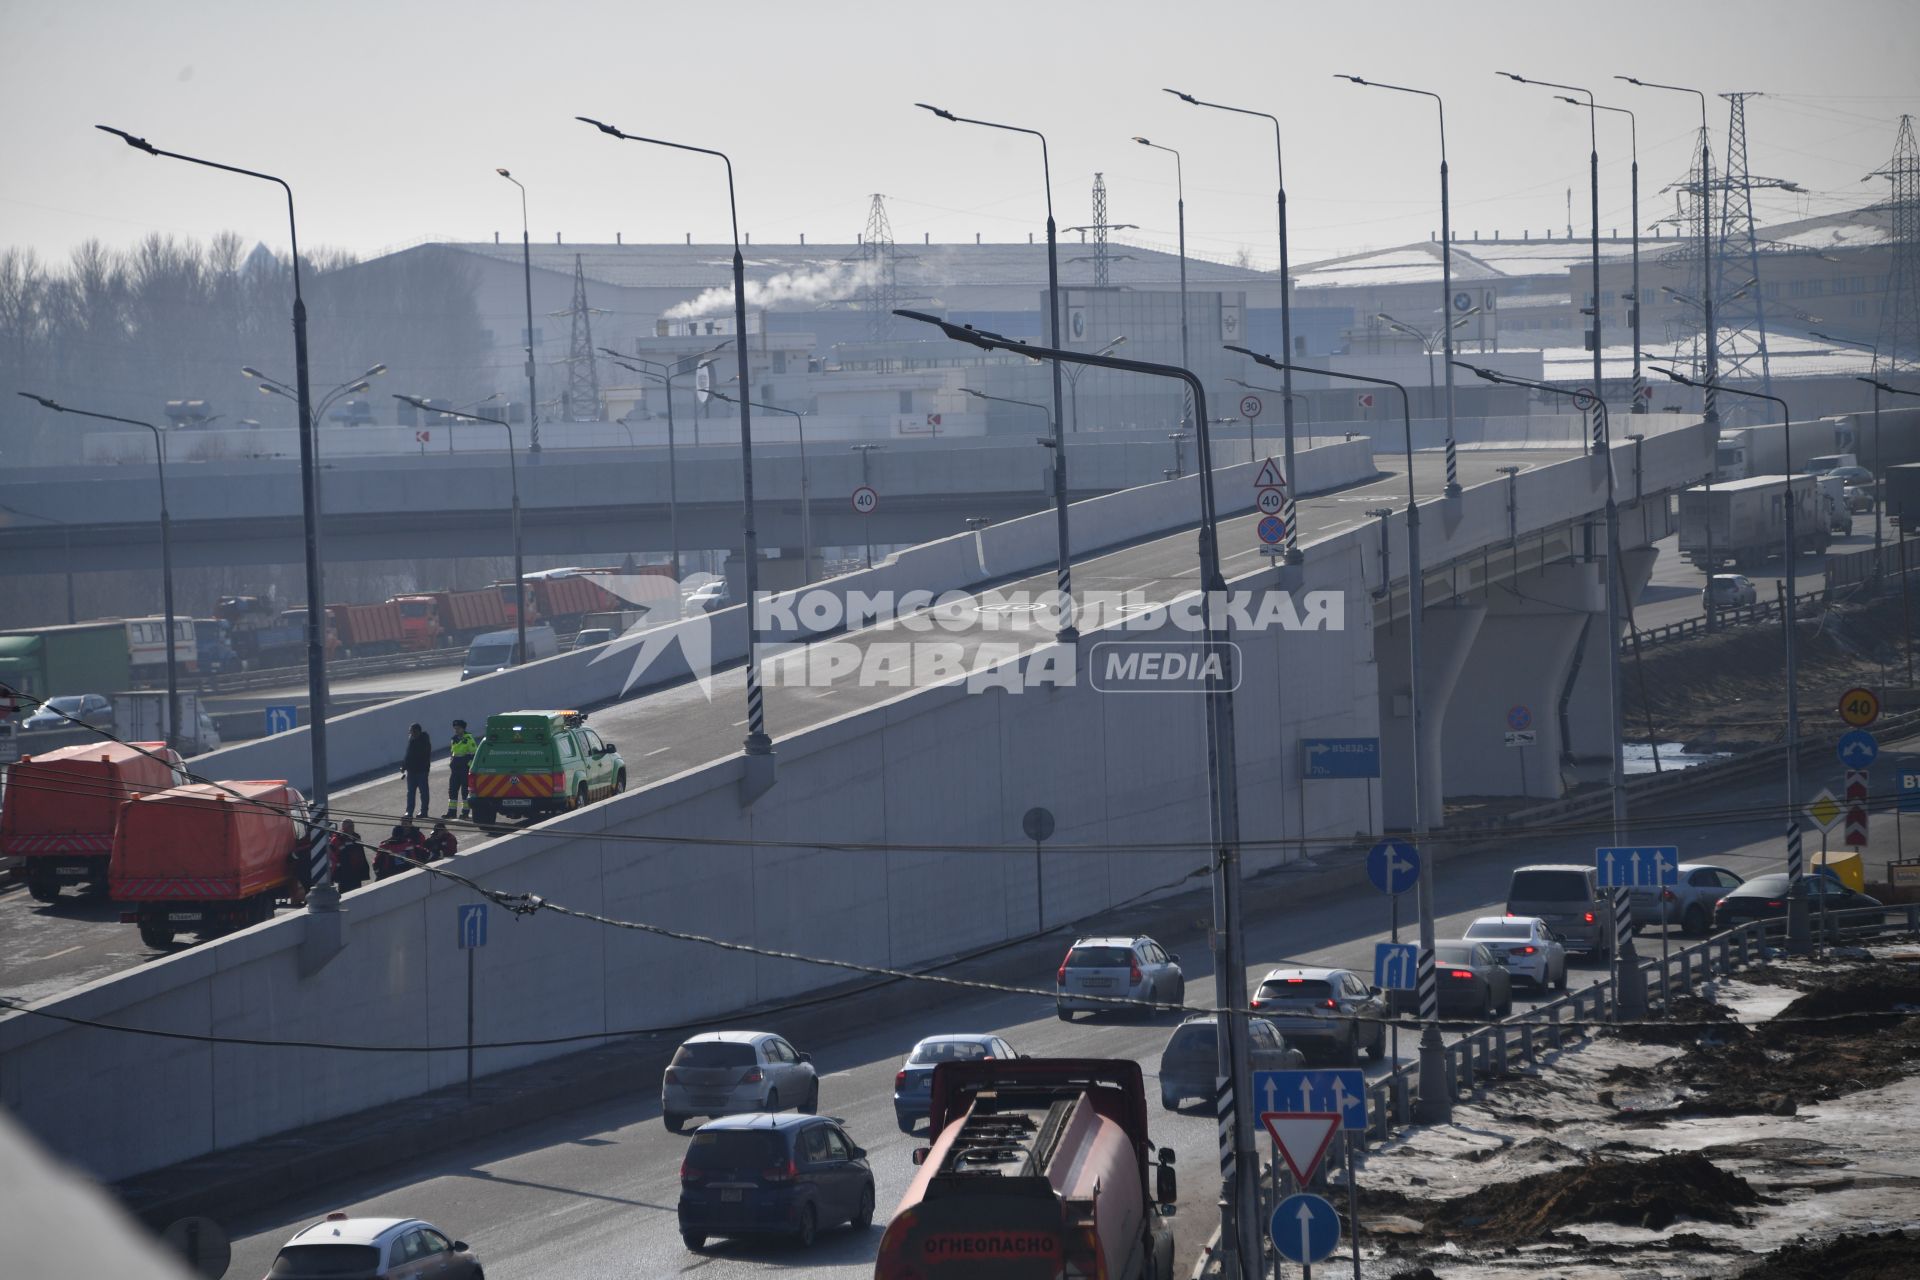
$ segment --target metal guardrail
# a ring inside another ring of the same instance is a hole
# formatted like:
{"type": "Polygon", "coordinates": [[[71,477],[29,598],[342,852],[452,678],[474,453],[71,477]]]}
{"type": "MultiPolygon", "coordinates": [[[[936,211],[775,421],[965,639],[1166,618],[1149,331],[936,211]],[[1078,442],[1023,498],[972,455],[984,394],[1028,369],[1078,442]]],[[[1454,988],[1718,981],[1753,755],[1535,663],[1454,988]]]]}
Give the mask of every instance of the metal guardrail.
{"type": "MultiPolygon", "coordinates": [[[[1569,1037],[1584,1036],[1586,1025],[1604,1021],[1618,1008],[1613,978],[1600,978],[1589,986],[1472,1031],[1445,1048],[1447,1080],[1454,1097],[1473,1090],[1477,1081],[1509,1076],[1516,1064],[1535,1065],[1542,1051],[1558,1050],[1569,1037]]],[[[1692,994],[1695,984],[1774,957],[1785,938],[1785,919],[1756,920],[1670,952],[1664,960],[1641,960],[1640,979],[1648,982],[1649,1001],[1666,1009],[1675,994],[1692,994]]],[[[1920,935],[1920,904],[1896,904],[1812,914],[1810,925],[1814,937],[1830,944],[1882,936],[1891,931],[1920,935]]],[[[1403,1066],[1368,1085],[1368,1141],[1385,1141],[1398,1129],[1409,1127],[1418,1098],[1418,1062],[1403,1066]]]]}
{"type": "MultiPolygon", "coordinates": [[[[1783,606],[1780,599],[1717,609],[1714,631],[1731,626],[1748,625],[1773,621],[1779,617],[1783,606]]],[[[1709,631],[1705,615],[1635,632],[1627,643],[1636,643],[1643,649],[1709,631]]],[[[1832,583],[1826,587],[1799,594],[1796,598],[1796,605],[1824,604],[1831,595],[1832,583]]]]}
{"type": "MultiPolygon", "coordinates": [[[[326,666],[330,679],[452,666],[464,662],[466,647],[452,647],[362,658],[346,658],[329,661],[326,666]]],[[[307,675],[306,666],[299,665],[230,672],[201,679],[198,684],[199,693],[216,695],[283,686],[304,685],[307,675]]]]}

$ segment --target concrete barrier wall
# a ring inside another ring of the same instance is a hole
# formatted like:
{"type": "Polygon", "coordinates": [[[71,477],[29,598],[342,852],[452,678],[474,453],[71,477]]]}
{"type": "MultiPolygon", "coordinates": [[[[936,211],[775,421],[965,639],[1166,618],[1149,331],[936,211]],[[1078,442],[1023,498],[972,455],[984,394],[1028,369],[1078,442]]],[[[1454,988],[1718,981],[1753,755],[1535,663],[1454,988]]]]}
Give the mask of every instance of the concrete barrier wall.
{"type": "MultiPolygon", "coordinates": [[[[920,691],[780,740],[777,785],[743,808],[736,757],[495,841],[459,859],[458,870],[495,890],[535,892],[569,907],[742,942],[880,966],[910,966],[1033,932],[1042,895],[1048,924],[1089,918],[1120,901],[1184,886],[1207,862],[1207,760],[1202,703],[1196,696],[1098,694],[1084,678],[1066,687],[970,691],[960,684],[920,691]],[[1053,809],[1060,825],[1038,863],[1020,828],[1021,814],[1036,803],[1053,809]]],[[[101,1179],[120,1178],[458,1081],[463,1071],[466,963],[456,944],[457,908],[476,899],[465,887],[416,871],[346,897],[347,949],[306,978],[299,957],[308,916],[290,915],[45,1002],[39,1008],[69,1016],[211,1036],[450,1047],[437,1054],[351,1053],[155,1040],[17,1015],[0,1020],[0,1096],[48,1145],[101,1179]]],[[[493,906],[488,945],[476,957],[480,1041],[583,1036],[567,1044],[482,1051],[478,1068],[486,1073],[588,1046],[607,1032],[671,1025],[847,981],[847,971],[740,953],[546,914],[514,920],[493,906]]],[[[1298,768],[1280,750],[1312,725],[1349,724],[1374,704],[1370,643],[1340,631],[1237,635],[1244,663],[1237,695],[1240,797],[1249,871],[1298,855],[1280,840],[1303,832],[1340,841],[1373,825],[1361,787],[1317,791],[1310,814],[1299,812],[1298,768]]],[[[1356,557],[1332,551],[1299,570],[1263,569],[1252,581],[1357,594],[1356,557]]],[[[1125,639],[1191,635],[1151,616],[1125,639]]],[[[635,1080],[636,1096],[651,1094],[657,1081],[635,1080]]]]}
{"type": "MultiPolygon", "coordinates": [[[[444,724],[457,715],[473,719],[475,705],[503,710],[536,707],[595,707],[627,696],[634,648],[623,643],[556,657],[328,720],[329,771],[336,786],[399,764],[409,723],[444,724]]],[[[1055,514],[1049,511],[907,549],[870,568],[813,585],[840,598],[957,590],[1044,568],[1056,560],[1055,514]]],[[[1197,477],[1189,476],[1074,503],[1071,510],[1073,544],[1076,556],[1198,521],[1197,477]]],[[[310,790],[312,777],[308,730],[304,727],[199,756],[196,770],[209,776],[283,778],[310,790]]],[[[1354,483],[1375,474],[1371,452],[1365,440],[1332,444],[1296,454],[1302,492],[1320,492],[1354,483]]],[[[668,629],[710,628],[711,661],[719,666],[744,660],[747,637],[744,605],[701,618],[666,623],[668,629]]],[[[1251,468],[1243,464],[1216,470],[1216,499],[1224,514],[1252,509],[1251,468]]],[[[690,674],[677,644],[663,658],[650,662],[641,689],[675,683],[690,674]]],[[[770,644],[807,639],[805,630],[775,628],[765,636],[770,644]]],[[[791,591],[776,598],[775,605],[797,598],[791,591]]]]}

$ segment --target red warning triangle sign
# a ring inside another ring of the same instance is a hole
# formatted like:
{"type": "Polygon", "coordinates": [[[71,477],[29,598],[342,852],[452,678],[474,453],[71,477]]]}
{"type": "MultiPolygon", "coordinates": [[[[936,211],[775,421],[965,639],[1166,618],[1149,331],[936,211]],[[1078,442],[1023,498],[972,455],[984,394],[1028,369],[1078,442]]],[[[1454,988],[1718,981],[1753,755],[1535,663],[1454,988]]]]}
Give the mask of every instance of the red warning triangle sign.
{"type": "Polygon", "coordinates": [[[1266,1113],[1261,1114],[1260,1119],[1273,1138],[1294,1178],[1303,1186],[1310,1182],[1332,1139],[1342,1122],[1341,1116],[1333,1113],[1266,1113]]]}
{"type": "Polygon", "coordinates": [[[1284,487],[1285,482],[1280,470],[1273,459],[1269,457],[1261,467],[1254,482],[1254,488],[1284,487]]]}

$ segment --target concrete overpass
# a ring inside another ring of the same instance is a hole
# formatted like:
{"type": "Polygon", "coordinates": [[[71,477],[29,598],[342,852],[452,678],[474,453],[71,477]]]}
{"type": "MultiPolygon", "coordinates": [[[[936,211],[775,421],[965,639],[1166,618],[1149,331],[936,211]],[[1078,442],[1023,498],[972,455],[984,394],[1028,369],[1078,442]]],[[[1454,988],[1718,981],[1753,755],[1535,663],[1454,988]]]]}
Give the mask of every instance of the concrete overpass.
{"type": "MultiPolygon", "coordinates": [[[[1050,452],[1028,435],[891,439],[862,462],[845,439],[813,438],[808,441],[813,546],[912,545],[959,533],[973,516],[998,522],[1040,510],[1051,502],[1050,452]],[[879,491],[880,507],[868,517],[851,510],[850,495],[863,482],[879,491]]],[[[324,556],[328,562],[510,554],[511,475],[502,450],[357,454],[351,429],[331,429],[321,443],[324,556]]],[[[41,468],[0,478],[0,573],[42,572],[71,563],[73,570],[158,569],[157,502],[145,437],[125,465],[41,468]]],[[[586,559],[624,550],[664,552],[671,548],[668,451],[657,445],[550,448],[517,464],[527,553],[586,559]]],[[[300,562],[304,537],[297,467],[284,455],[173,461],[168,471],[175,563],[182,567],[300,562]]],[[[1157,481],[1195,466],[1191,438],[1176,445],[1167,432],[1085,432],[1068,444],[1071,498],[1086,498],[1157,481]]],[[[708,444],[677,449],[679,538],[683,550],[736,547],[740,531],[738,446],[708,444]]],[[[797,559],[801,545],[801,458],[790,420],[765,414],[756,424],[755,485],[760,545],[797,559]]],[[[1461,439],[1579,440],[1575,419],[1465,419],[1461,439]]],[[[1249,441],[1244,426],[1216,429],[1218,462],[1246,461],[1249,441]]],[[[1301,428],[1301,444],[1381,430],[1377,422],[1301,428]]],[[[1282,452],[1276,427],[1261,425],[1261,454],[1282,452]]],[[[1438,423],[1417,425],[1424,443],[1438,444],[1438,423]]]]}
{"type": "MultiPolygon", "coordinates": [[[[794,998],[847,976],[776,952],[907,968],[1084,919],[1185,880],[1207,838],[1205,747],[1200,698],[1103,690],[1094,678],[1099,645],[1190,642],[1179,621],[1194,599],[1194,476],[1097,498],[1075,509],[1077,589],[1132,593],[1069,653],[1044,629],[1009,629],[1009,593],[1052,585],[1047,514],[929,544],[827,586],[841,600],[890,587],[956,591],[948,612],[848,628],[772,621],[806,656],[847,645],[856,668],[792,683],[769,672],[768,719],[779,754],[771,786],[752,785],[739,752],[742,675],[736,664],[703,688],[685,679],[687,642],[706,620],[668,624],[680,638],[626,690],[650,634],[335,720],[331,741],[343,772],[387,773],[406,721],[439,722],[490,707],[613,703],[594,722],[621,745],[633,776],[629,793],[478,846],[457,869],[485,886],[746,946],[746,951],[538,914],[495,929],[479,1035],[486,1042],[607,1036],[794,998]],[[906,621],[934,619],[962,672],[891,686],[873,681],[864,660],[880,646],[923,639],[906,621]],[[1022,836],[1020,815],[1043,803],[1059,821],[1042,859],[1022,836]]],[[[1226,571],[1253,619],[1308,613],[1308,626],[1237,624],[1239,796],[1248,871],[1285,865],[1406,821],[1405,520],[1365,513],[1404,505],[1404,477],[1377,476],[1362,441],[1302,457],[1325,493],[1302,502],[1304,566],[1268,566],[1257,551],[1251,511],[1225,523],[1226,571]],[[1307,778],[1310,738],[1381,738],[1380,780],[1307,778]]],[[[1606,736],[1599,515],[1609,460],[1536,451],[1463,456],[1463,495],[1440,499],[1439,458],[1419,458],[1428,610],[1421,762],[1433,821],[1443,794],[1560,794],[1563,751],[1593,755],[1606,736]],[[1505,712],[1530,706],[1539,741],[1507,750],[1505,712]]],[[[0,1097],[55,1149],[109,1179],[455,1082],[460,1053],[342,1052],[142,1038],[15,1014],[0,1021],[0,1097]]],[[[465,886],[418,871],[349,895],[338,948],[314,916],[288,916],[43,1003],[50,1013],[220,1037],[444,1046],[462,1043],[465,969],[451,942],[465,886]]],[[[1693,427],[1614,450],[1629,582],[1644,576],[1647,546],[1667,531],[1668,495],[1710,468],[1711,440],[1693,427]]],[[[301,776],[306,752],[300,730],[206,758],[226,776],[301,776]]],[[[391,813],[398,807],[385,780],[336,795],[337,813],[391,813]]],[[[737,663],[744,651],[744,609],[713,618],[712,654],[737,663]]],[[[1254,494],[1245,465],[1213,478],[1224,511],[1245,512],[1254,494]]],[[[497,1071],[562,1051],[528,1043],[483,1051],[481,1070],[497,1071]]]]}

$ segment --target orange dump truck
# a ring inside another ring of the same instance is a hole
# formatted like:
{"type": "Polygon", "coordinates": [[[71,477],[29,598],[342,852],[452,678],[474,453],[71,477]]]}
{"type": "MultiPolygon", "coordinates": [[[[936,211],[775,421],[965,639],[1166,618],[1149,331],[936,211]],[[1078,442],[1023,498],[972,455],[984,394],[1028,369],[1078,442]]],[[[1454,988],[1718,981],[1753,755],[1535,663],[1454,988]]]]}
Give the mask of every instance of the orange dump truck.
{"type": "Polygon", "coordinates": [[[496,590],[483,589],[470,591],[440,591],[397,596],[390,601],[400,607],[409,635],[409,647],[414,649],[469,644],[474,637],[485,632],[506,629],[511,625],[509,614],[496,590]]]}
{"type": "Polygon", "coordinates": [[[1164,1218],[1177,1198],[1171,1150],[1162,1148],[1151,1188],[1147,1104],[1141,1068],[1132,1060],[1022,1059],[939,1064],[932,1079],[929,1146],[913,1153],[920,1167],[882,1236],[875,1267],[875,1280],[955,1280],[989,1274],[1000,1280],[1056,1280],[1065,1275],[1113,1280],[1173,1280],[1173,1235],[1164,1218]]]}
{"type": "Polygon", "coordinates": [[[204,940],[272,917],[275,900],[293,888],[291,857],[303,826],[306,808],[298,791],[283,780],[187,785],[142,796],[123,806],[113,840],[108,892],[114,901],[133,906],[121,920],[138,924],[142,940],[152,947],[166,946],[178,932],[193,932],[204,940]]]}
{"type": "Polygon", "coordinates": [[[41,902],[55,901],[64,885],[87,884],[95,894],[106,892],[116,820],[123,804],[139,795],[161,791],[184,781],[179,756],[161,742],[133,743],[108,742],[67,747],[24,757],[10,768],[4,808],[0,808],[0,856],[23,858],[30,895],[41,902]]]}
{"type": "MultiPolygon", "coordinates": [[[[332,624],[348,657],[365,657],[397,653],[409,648],[410,634],[403,621],[400,605],[391,601],[377,604],[334,604],[327,607],[332,624]]],[[[420,648],[433,648],[433,643],[429,640],[420,648]]]]}

